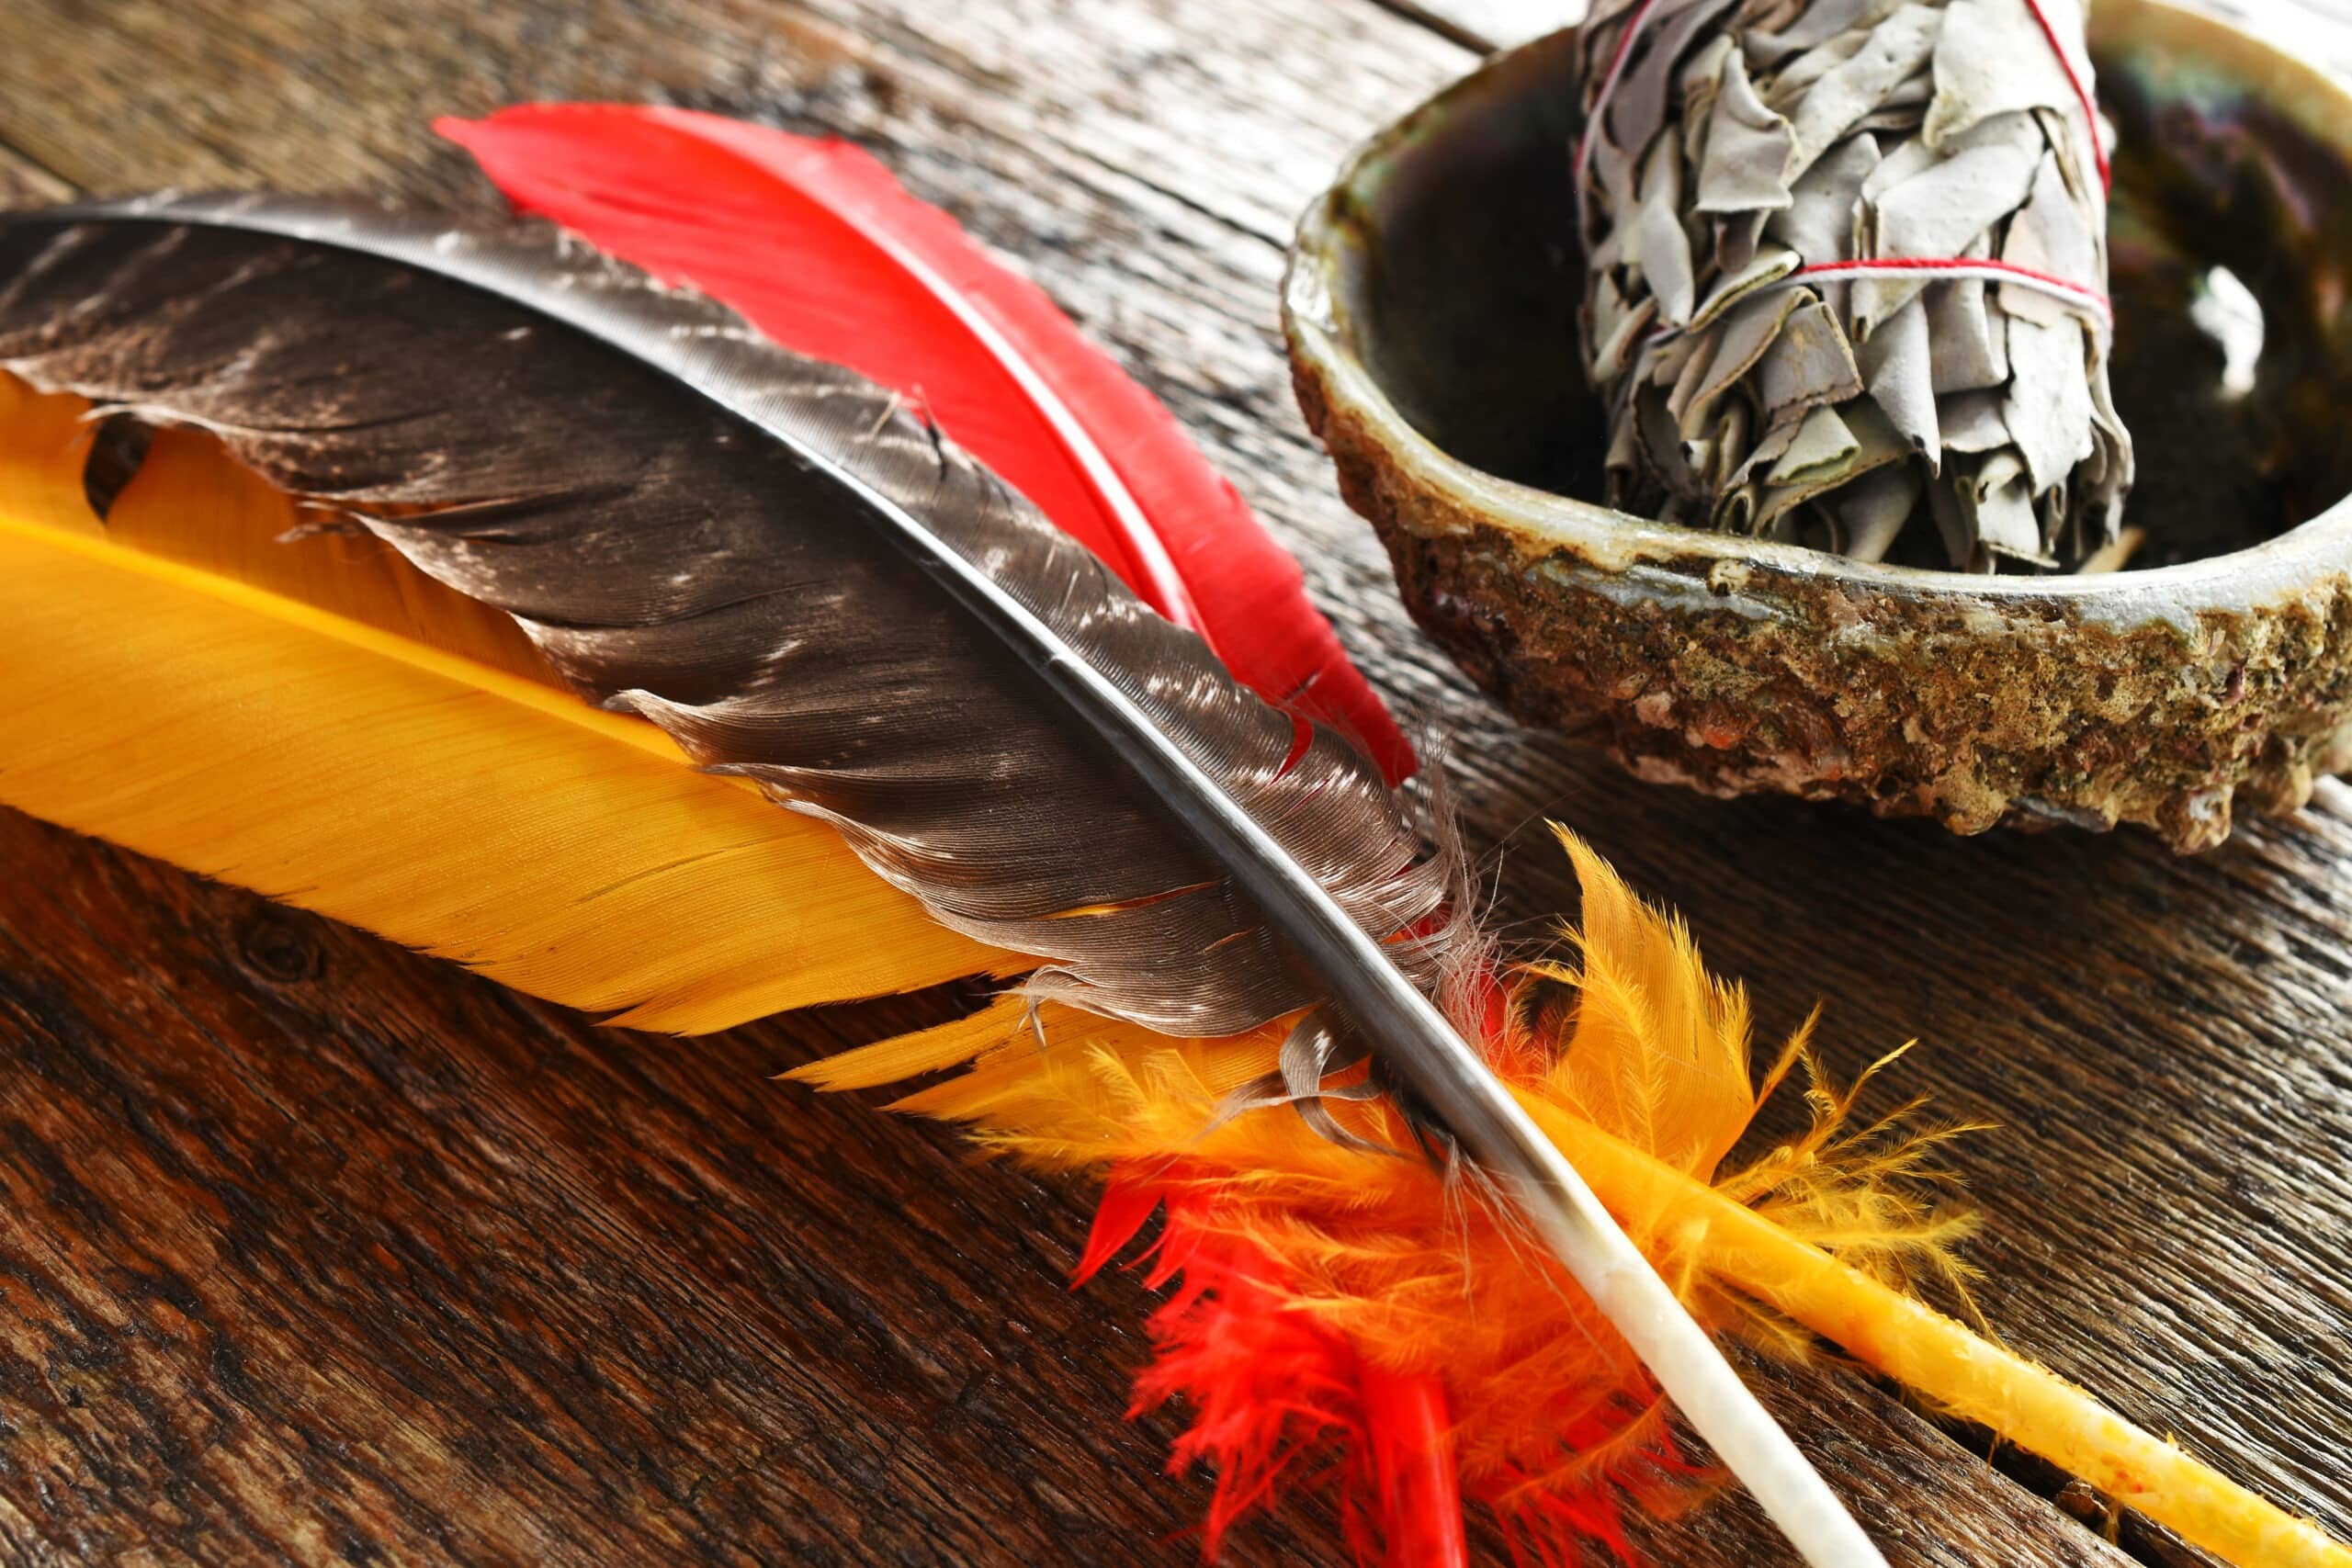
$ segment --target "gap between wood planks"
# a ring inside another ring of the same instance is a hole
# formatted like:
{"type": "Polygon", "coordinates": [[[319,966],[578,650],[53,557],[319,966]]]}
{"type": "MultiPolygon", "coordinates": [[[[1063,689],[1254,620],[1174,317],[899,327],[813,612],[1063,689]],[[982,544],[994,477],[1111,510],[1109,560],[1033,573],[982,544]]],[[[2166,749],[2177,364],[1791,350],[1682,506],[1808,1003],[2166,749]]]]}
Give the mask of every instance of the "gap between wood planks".
{"type": "Polygon", "coordinates": [[[1450,41],[1481,54],[1491,52],[1498,45],[1485,31],[1444,13],[1442,9],[1431,9],[1408,0],[1372,0],[1373,4],[1401,17],[1425,27],[1450,41]]]}

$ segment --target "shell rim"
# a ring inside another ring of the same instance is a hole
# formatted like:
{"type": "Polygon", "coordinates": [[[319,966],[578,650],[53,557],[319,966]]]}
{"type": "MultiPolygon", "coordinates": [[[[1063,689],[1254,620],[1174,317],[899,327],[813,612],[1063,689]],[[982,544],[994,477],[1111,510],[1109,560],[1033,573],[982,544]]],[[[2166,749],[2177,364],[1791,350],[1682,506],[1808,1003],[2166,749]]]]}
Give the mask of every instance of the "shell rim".
{"type": "MultiPolygon", "coordinates": [[[[1571,549],[1591,566],[1618,574],[1643,564],[1746,570],[1742,592],[1757,592],[1756,572],[1877,596],[1996,602],[2027,610],[2053,609],[2104,620],[2179,619],[2199,610],[2246,609],[2352,567],[2352,495],[2270,540],[2200,559],[2098,576],[1991,576],[1860,561],[1804,547],[1678,526],[1500,478],[1454,457],[1406,420],[1354,349],[1352,327],[1342,318],[1351,249],[1360,246],[1346,215],[1363,209],[1385,183],[1385,166],[1411,156],[1430,127],[1488,91],[1508,90],[1512,77],[1563,46],[1577,29],[1570,26],[1497,54],[1352,149],[1331,185],[1312,201],[1297,226],[1281,290],[1282,320],[1294,365],[1333,408],[1351,414],[1407,476],[1480,518],[1513,533],[1522,547],[1571,549]]],[[[2166,33],[2239,58],[2246,75],[2285,82],[2324,109],[2302,114],[2352,166],[2352,137],[2337,128],[2352,127],[2352,89],[2242,15],[2171,0],[2100,0],[2092,11],[2096,36],[2143,38],[2166,33]]]]}

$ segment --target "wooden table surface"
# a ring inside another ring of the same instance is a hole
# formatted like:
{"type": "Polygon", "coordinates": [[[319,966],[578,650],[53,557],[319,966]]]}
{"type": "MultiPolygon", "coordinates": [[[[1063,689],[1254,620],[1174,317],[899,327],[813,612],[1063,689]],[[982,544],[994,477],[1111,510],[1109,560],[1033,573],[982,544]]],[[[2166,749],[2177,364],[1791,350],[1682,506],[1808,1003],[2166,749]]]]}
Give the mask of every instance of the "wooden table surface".
{"type": "MultiPolygon", "coordinates": [[[[1159,1474],[1170,1421],[1119,1418],[1148,1301],[1127,1276],[1067,1292],[1087,1195],[971,1159],[950,1134],[769,1081],[789,1065],[969,1004],[968,995],[845,1008],[684,1042],[621,1033],[340,927],[0,811],[0,1551],[9,1561],[1188,1562],[1206,1482],[1159,1474]]],[[[2184,862],[2141,835],[1979,838],[1774,800],[1723,804],[1634,784],[1589,754],[1512,727],[1417,636],[1293,407],[1276,332],[1276,283],[1291,223],[1352,141],[1471,66],[1482,38],[1533,30],[1549,6],[1393,0],[0,0],[0,176],[11,199],[181,184],[360,188],[484,202],[466,161],[427,133],[430,117],[538,97],[658,98],[855,137],[1034,276],[1160,394],[1304,558],[1317,597],[1402,711],[1443,731],[1476,847],[1502,854],[1509,913],[1572,908],[1574,884],[1533,827],[1547,814],[1577,825],[1642,887],[1687,911],[1716,965],[1749,980],[1768,1030],[1826,1000],[1829,1054],[1845,1072],[1912,1033],[1926,1041],[1885,1094],[1926,1089],[1951,1114],[2001,1122],[1957,1156],[1985,1215],[1980,1300],[2006,1337],[2256,1486],[2352,1536],[2352,790],[2324,784],[2310,811],[2184,862]]],[[[2104,1540],[2062,1477],[1923,1418],[1883,1387],[1829,1365],[1762,1372],[1768,1394],[1902,1564],[2188,1562],[2194,1555],[2130,1524],[2104,1540]]],[[[1737,1495],[1651,1535],[1659,1563],[1713,1568],[1790,1560],[1737,1495]]],[[[1343,1562],[1332,1519],[1306,1506],[1241,1532],[1233,1562],[1343,1562]]]]}

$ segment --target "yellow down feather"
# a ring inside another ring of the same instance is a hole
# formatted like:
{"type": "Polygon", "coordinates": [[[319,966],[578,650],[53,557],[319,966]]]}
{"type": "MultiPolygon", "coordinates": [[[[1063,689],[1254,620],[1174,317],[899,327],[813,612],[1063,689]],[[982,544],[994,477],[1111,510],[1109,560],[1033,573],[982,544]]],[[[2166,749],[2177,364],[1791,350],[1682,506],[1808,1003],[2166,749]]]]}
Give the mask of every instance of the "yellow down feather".
{"type": "Polygon", "coordinates": [[[830,828],[767,803],[745,784],[696,772],[661,731],[637,718],[598,711],[558,685],[514,625],[439,587],[369,538],[329,535],[281,542],[299,520],[289,502],[196,434],[165,432],[103,524],[89,511],[79,480],[89,435],[83,405],[0,377],[0,803],[461,962],[519,989],[640,1028],[695,1033],[786,1010],[1026,966],[943,928],[861,865],[830,828]]]}

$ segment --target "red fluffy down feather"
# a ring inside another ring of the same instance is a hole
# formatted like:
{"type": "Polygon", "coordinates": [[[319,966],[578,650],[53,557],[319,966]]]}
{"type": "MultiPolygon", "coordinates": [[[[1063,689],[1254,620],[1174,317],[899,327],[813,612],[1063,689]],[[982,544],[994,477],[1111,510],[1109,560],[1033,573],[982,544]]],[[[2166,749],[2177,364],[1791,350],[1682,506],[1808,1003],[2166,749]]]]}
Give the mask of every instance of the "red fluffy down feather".
{"type": "Polygon", "coordinates": [[[1202,1198],[1142,1172],[1127,1170],[1108,1181],[1073,1281],[1082,1284],[1131,1243],[1156,1212],[1165,1212],[1161,1230],[1148,1250],[1149,1289],[1176,1288],[1149,1320],[1157,1358],[1137,1378],[1133,1416],[1182,1395],[1192,1416],[1170,1454],[1171,1474],[1201,1461],[1215,1468],[1216,1483],[1204,1533],[1204,1560],[1215,1562],[1232,1526],[1286,1490],[1320,1489],[1334,1497],[1355,1561],[1395,1568],[1467,1568],[1468,1557],[1444,1385],[1440,1376],[1390,1373],[1361,1359],[1348,1339],[1324,1325],[1297,1301],[1278,1260],[1227,1230],[1202,1198]]]}
{"type": "Polygon", "coordinates": [[[944,213],[910,197],[878,161],[844,141],[814,140],[710,115],[657,107],[560,104],[511,107],[482,120],[441,119],[435,129],[467,148],[517,208],[546,216],[614,254],[731,305],[783,345],[847,366],[920,401],[940,426],[1091,548],[1162,614],[1202,633],[1238,676],[1269,699],[1353,734],[1396,781],[1413,769],[1411,749],[1304,591],[1300,570],[1153,396],[1089,343],[1042,291],[991,258],[944,213]]]}

